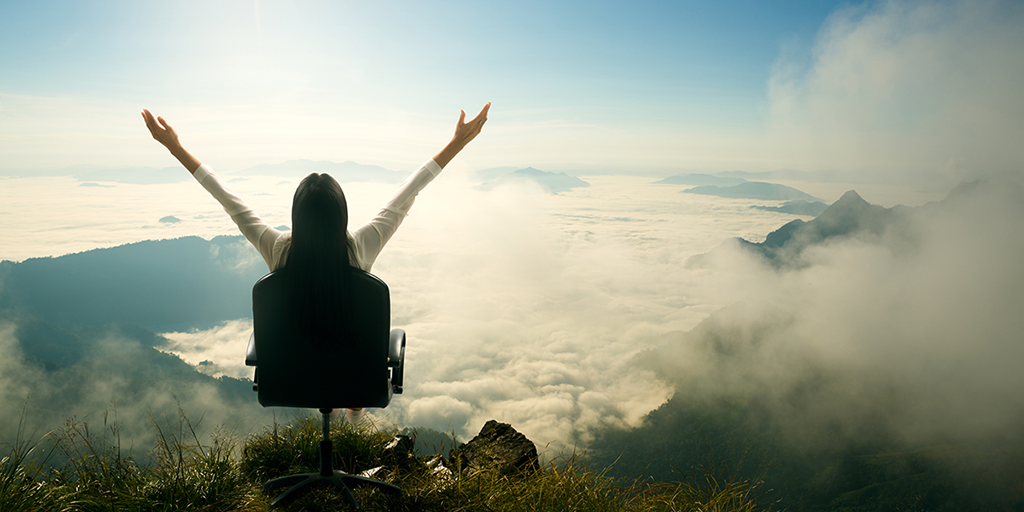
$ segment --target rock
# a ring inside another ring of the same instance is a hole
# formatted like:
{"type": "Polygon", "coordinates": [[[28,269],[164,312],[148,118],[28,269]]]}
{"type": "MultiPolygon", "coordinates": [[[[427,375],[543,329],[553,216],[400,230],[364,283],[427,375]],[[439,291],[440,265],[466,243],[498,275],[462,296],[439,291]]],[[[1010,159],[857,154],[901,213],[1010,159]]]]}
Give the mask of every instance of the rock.
{"type": "Polygon", "coordinates": [[[442,455],[438,455],[427,462],[426,466],[434,478],[434,488],[440,490],[446,489],[455,481],[453,472],[444,465],[444,461],[442,455]]]}
{"type": "Polygon", "coordinates": [[[388,467],[396,467],[408,468],[415,460],[415,442],[411,437],[404,435],[397,435],[386,445],[381,454],[380,459],[383,464],[388,467]]]}
{"type": "Polygon", "coordinates": [[[448,454],[451,460],[460,460],[464,471],[475,472],[493,472],[500,477],[539,469],[538,455],[535,444],[510,425],[490,420],[484,426],[478,435],[464,445],[448,454]]]}

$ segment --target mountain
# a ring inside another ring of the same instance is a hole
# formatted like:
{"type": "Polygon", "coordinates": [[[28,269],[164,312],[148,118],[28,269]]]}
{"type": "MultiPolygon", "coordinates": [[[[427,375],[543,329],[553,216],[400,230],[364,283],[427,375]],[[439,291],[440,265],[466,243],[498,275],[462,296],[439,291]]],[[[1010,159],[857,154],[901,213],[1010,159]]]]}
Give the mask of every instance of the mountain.
{"type": "Polygon", "coordinates": [[[17,263],[0,261],[0,309],[15,310],[62,326],[103,325],[112,322],[133,322],[159,332],[210,327],[224,320],[251,316],[251,287],[268,270],[261,257],[241,236],[221,236],[208,241],[198,237],[142,242],[56,257],[34,258],[17,263]]]}
{"type": "Polygon", "coordinates": [[[884,168],[862,168],[853,170],[828,170],[806,171],[790,169],[781,169],[763,172],[725,171],[716,173],[717,176],[737,178],[752,181],[798,181],[822,183],[844,183],[848,184],[887,183],[901,183],[907,185],[937,187],[944,188],[956,186],[956,181],[946,182],[951,178],[926,170],[913,171],[907,170],[896,173],[884,168]]]}
{"type": "Polygon", "coordinates": [[[898,211],[870,204],[855,192],[850,190],[817,217],[806,223],[796,220],[769,234],[764,242],[750,245],[763,249],[764,254],[770,258],[775,254],[771,251],[785,248],[801,248],[821,242],[828,238],[848,235],[852,233],[865,231],[876,235],[881,233],[885,226],[896,219],[898,211]]]}
{"type": "MultiPolygon", "coordinates": [[[[227,377],[211,378],[176,356],[162,352],[168,341],[154,332],[209,328],[225,320],[251,316],[251,287],[266,271],[265,263],[242,236],[207,239],[195,237],[143,242],[50,258],[35,258],[20,262],[0,261],[0,409],[6,413],[0,420],[0,443],[11,442],[17,435],[20,409],[24,411],[27,429],[51,430],[68,421],[87,421],[97,430],[116,421],[127,447],[153,445],[152,423],[181,410],[190,418],[204,421],[199,435],[206,435],[215,424],[239,429],[241,435],[261,426],[267,413],[258,405],[251,381],[227,377]]],[[[247,339],[237,341],[238,358],[242,359],[247,339]]]]}
{"type": "Polygon", "coordinates": [[[552,173],[528,167],[524,169],[520,169],[500,177],[493,181],[482,184],[479,188],[483,190],[490,190],[503,184],[531,182],[540,185],[545,192],[555,194],[569,191],[575,188],[588,187],[590,184],[576,177],[561,173],[552,173]]]}
{"type": "Polygon", "coordinates": [[[640,353],[631,363],[676,387],[672,398],[646,415],[640,427],[626,430],[608,427],[597,431],[587,450],[589,467],[607,469],[607,477],[667,481],[705,472],[735,481],[763,482],[762,489],[773,489],[765,498],[793,512],[830,511],[863,512],[882,510],[1011,510],[1014,503],[1024,503],[1024,490],[1019,489],[1019,468],[1024,467],[1024,433],[1016,422],[1003,437],[939,439],[920,444],[899,433],[886,420],[887,411],[922,406],[913,400],[907,401],[877,373],[851,376],[837,367],[814,368],[813,354],[795,355],[787,344],[803,313],[745,302],[719,309],[688,332],[668,333],[666,344],[640,353]],[[866,403],[850,402],[841,389],[864,389],[863,381],[881,382],[882,396],[860,397],[866,403]],[[759,381],[765,369],[779,367],[784,377],[771,384],[759,381]],[[680,370],[679,358],[692,359],[704,372],[680,370]]]}
{"type": "Polygon", "coordinates": [[[692,188],[682,191],[686,193],[716,196],[730,198],[739,198],[769,200],[792,200],[797,199],[801,200],[816,201],[817,198],[791,187],[777,184],[762,182],[744,182],[736,185],[726,186],[706,185],[692,188]]]}
{"type": "Polygon", "coordinates": [[[772,171],[757,172],[737,171],[726,171],[717,173],[721,176],[743,179],[752,181],[771,180],[789,180],[815,182],[830,182],[859,183],[864,175],[864,170],[852,171],[837,171],[831,170],[809,171],[802,171],[790,169],[781,169],[772,171]]]}
{"type": "Polygon", "coordinates": [[[686,261],[687,266],[696,267],[705,265],[713,255],[737,244],[744,250],[762,257],[769,264],[777,268],[801,266],[805,264],[800,258],[806,248],[832,239],[851,237],[878,239],[888,232],[892,232],[907,244],[912,244],[917,236],[907,228],[907,207],[899,206],[887,209],[877,205],[871,205],[851,189],[814,219],[807,221],[796,219],[769,233],[764,242],[752,243],[740,238],[730,240],[708,253],[694,256],[686,261]]]}
{"type": "Polygon", "coordinates": [[[1020,348],[1021,267],[1015,258],[1024,239],[1018,225],[1024,217],[1024,190],[1019,185],[976,182],[959,185],[944,200],[913,208],[873,206],[851,190],[812,221],[791,221],[757,244],[736,239],[686,264],[705,264],[719,251],[724,262],[734,262],[726,252],[738,250],[758,256],[777,270],[751,279],[747,298],[718,310],[687,332],[667,333],[656,347],[639,353],[630,363],[673,387],[672,397],[631,429],[608,427],[598,431],[588,449],[590,467],[608,468],[608,476],[668,480],[707,471],[735,480],[762,481],[770,499],[789,511],[962,510],[1014,510],[1024,502],[1019,468],[1024,467],[1024,410],[1018,397],[1020,348]]]}
{"type": "Polygon", "coordinates": [[[788,201],[781,206],[751,206],[751,208],[756,209],[796,215],[813,216],[818,216],[828,208],[827,204],[817,201],[811,201],[795,200],[793,201],[788,201]]]}
{"type": "Polygon", "coordinates": [[[181,166],[158,168],[143,166],[133,166],[111,167],[96,165],[77,165],[57,169],[26,171],[9,170],[5,171],[0,171],[0,175],[7,176],[35,177],[70,176],[82,182],[81,186],[90,187],[110,187],[96,182],[113,182],[131,184],[166,184],[183,182],[192,178],[181,166]]]}
{"type": "MultiPolygon", "coordinates": [[[[177,410],[196,420],[205,419],[200,435],[205,436],[210,427],[218,424],[243,428],[243,433],[254,427],[253,419],[264,415],[253,392],[251,381],[226,377],[214,378],[203,374],[176,356],[159,350],[167,341],[144,327],[128,323],[111,323],[104,325],[81,325],[69,329],[21,312],[6,310],[0,312],[0,408],[6,413],[0,419],[0,444],[14,442],[21,428],[51,430],[72,421],[87,421],[97,430],[117,424],[117,434],[124,437],[126,450],[133,446],[151,446],[154,440],[153,421],[163,421],[177,410]],[[24,418],[19,419],[18,410],[23,410],[24,418]]],[[[239,358],[244,350],[243,339],[239,344],[239,358]]]]}
{"type": "Polygon", "coordinates": [[[906,510],[1014,510],[1024,499],[1024,491],[1019,490],[1019,468],[1024,467],[1024,444],[955,443],[915,447],[895,446],[882,437],[876,444],[852,444],[838,436],[829,444],[806,439],[802,448],[791,442],[793,432],[785,432],[761,396],[710,400],[679,391],[672,399],[646,416],[642,427],[631,430],[606,430],[599,433],[588,451],[587,465],[594,468],[607,468],[607,477],[629,480],[644,478],[656,481],[671,481],[706,473],[723,480],[762,482],[763,501],[779,504],[778,510],[797,512],[837,511],[862,512],[906,510]]]}
{"type": "Polygon", "coordinates": [[[502,167],[497,167],[479,170],[474,173],[477,179],[481,182],[485,182],[500,178],[501,177],[522,168],[517,166],[500,166],[502,167]]]}
{"type": "Polygon", "coordinates": [[[380,166],[361,164],[350,161],[340,163],[329,161],[314,161],[303,159],[298,159],[275,164],[263,164],[247,168],[236,174],[243,175],[264,175],[301,178],[311,173],[325,173],[329,174],[341,183],[352,182],[399,183],[409,176],[410,172],[388,170],[380,166]]]}
{"type": "Polygon", "coordinates": [[[706,174],[690,173],[670,176],[661,180],[652,182],[656,184],[673,184],[711,186],[730,186],[742,183],[746,181],[745,179],[732,177],[723,177],[706,174]]]}

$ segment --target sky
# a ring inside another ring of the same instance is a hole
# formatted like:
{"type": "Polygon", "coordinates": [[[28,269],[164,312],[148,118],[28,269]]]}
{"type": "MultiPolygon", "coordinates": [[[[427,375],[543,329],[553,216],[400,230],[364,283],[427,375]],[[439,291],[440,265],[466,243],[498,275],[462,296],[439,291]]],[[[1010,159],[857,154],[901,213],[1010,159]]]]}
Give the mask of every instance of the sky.
{"type": "MultiPolygon", "coordinates": [[[[684,261],[738,235],[756,241],[796,217],[750,209],[752,202],[698,196],[650,184],[654,177],[686,172],[797,170],[812,173],[790,185],[830,202],[853,187],[872,204],[917,206],[943,197],[960,180],[982,177],[1020,183],[1024,157],[1024,4],[994,1],[808,2],[566,2],[373,4],[349,2],[0,2],[0,229],[3,260],[62,254],[147,239],[236,233],[228,218],[147,133],[137,112],[144,107],[169,119],[191,152],[220,172],[272,225],[285,224],[293,181],[233,173],[251,166],[297,159],[347,161],[411,171],[448,141],[460,108],[471,114],[491,100],[490,118],[483,132],[418,199],[412,214],[373,268],[393,287],[395,321],[412,335],[407,395],[382,413],[393,420],[471,435],[489,418],[511,422],[537,442],[570,445],[601,425],[631,426],[673,394],[673,385],[630,363],[645,348],[676,347],[666,364],[687,375],[723,375],[715,386],[733,389],[729,376],[753,376],[747,384],[795,386],[803,360],[904,391],[924,407],[907,425],[935,424],[935,417],[990,418],[972,408],[998,399],[1019,411],[1019,357],[1021,266],[1012,256],[1022,252],[1019,204],[1002,200],[914,224],[920,248],[905,254],[861,239],[816,250],[808,267],[780,275],[735,255],[714,269],[687,269],[684,261]],[[676,346],[686,332],[714,312],[743,300],[789,307],[800,318],[778,338],[788,343],[726,368],[696,348],[676,346]],[[582,175],[592,186],[553,196],[519,185],[481,192],[470,170],[527,166],[582,175]],[[106,182],[84,189],[70,166],[167,168],[186,177],[182,182],[156,185],[106,182]],[[944,395],[918,390],[922,382],[944,389],[963,383],[953,415],[942,409],[944,395]],[[168,214],[183,222],[159,223],[168,214]]],[[[168,334],[186,361],[212,360],[229,372],[239,370],[234,345],[247,329],[246,319],[226,319],[216,330],[168,334]]],[[[389,195],[394,185],[346,183],[354,225],[366,220],[389,195]]],[[[854,396],[840,404],[862,411],[854,396]]]]}
{"type": "Polygon", "coordinates": [[[144,107],[166,117],[178,129],[186,146],[217,169],[230,170],[299,158],[356,162],[409,170],[445,144],[461,108],[473,115],[487,101],[493,102],[488,130],[458,162],[471,168],[527,165],[557,171],[670,174],[682,171],[846,170],[880,175],[934,173],[956,177],[1020,171],[1024,105],[1018,93],[1024,75],[1021,3],[992,1],[838,2],[399,2],[386,4],[329,1],[21,2],[0,1],[0,172],[23,175],[75,165],[166,167],[175,162],[148,138],[136,114],[144,107]]]}

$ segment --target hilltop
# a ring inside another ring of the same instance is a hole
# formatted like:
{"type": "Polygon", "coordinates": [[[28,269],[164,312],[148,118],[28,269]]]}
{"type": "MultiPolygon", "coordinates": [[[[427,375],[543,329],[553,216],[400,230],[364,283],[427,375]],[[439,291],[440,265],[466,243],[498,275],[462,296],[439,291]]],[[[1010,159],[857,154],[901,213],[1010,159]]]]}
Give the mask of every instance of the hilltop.
{"type": "MultiPolygon", "coordinates": [[[[318,419],[308,415],[286,424],[277,424],[240,442],[228,433],[221,433],[208,444],[197,440],[194,423],[182,415],[175,424],[153,424],[161,433],[148,464],[139,457],[125,456],[114,426],[90,434],[86,424],[73,421],[45,441],[16,444],[0,464],[0,506],[6,512],[69,510],[267,511],[272,497],[261,492],[262,483],[277,476],[318,471],[321,428],[318,419]],[[67,457],[51,471],[44,470],[52,461],[45,452],[54,447],[67,457]]],[[[334,468],[353,474],[367,476],[399,486],[403,490],[400,498],[363,487],[352,490],[363,511],[420,512],[463,510],[513,511],[546,510],[563,512],[664,511],[698,512],[709,506],[723,512],[769,510],[759,505],[765,498],[756,483],[732,482],[705,475],[697,481],[652,484],[638,480],[619,482],[584,467],[576,454],[566,454],[547,464],[517,466],[487,453],[470,461],[462,452],[477,439],[450,452],[418,456],[407,449],[413,440],[392,430],[338,423],[330,427],[334,468]]],[[[281,502],[274,510],[295,511],[333,511],[350,509],[342,495],[332,487],[312,486],[281,502]]]]}

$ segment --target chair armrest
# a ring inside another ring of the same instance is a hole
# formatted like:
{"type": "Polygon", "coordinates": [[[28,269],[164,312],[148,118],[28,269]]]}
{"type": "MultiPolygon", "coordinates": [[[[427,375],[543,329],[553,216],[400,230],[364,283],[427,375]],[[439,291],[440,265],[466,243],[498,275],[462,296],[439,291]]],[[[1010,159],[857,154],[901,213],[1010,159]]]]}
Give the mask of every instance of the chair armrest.
{"type": "Polygon", "coordinates": [[[390,334],[388,358],[388,366],[393,368],[394,367],[403,365],[406,342],[406,333],[403,329],[397,328],[392,330],[390,334]]]}
{"type": "Polygon", "coordinates": [[[246,366],[257,366],[257,358],[256,353],[254,331],[250,336],[246,352],[245,363],[246,366]]]}
{"type": "Polygon", "coordinates": [[[406,332],[402,329],[397,328],[392,330],[390,334],[388,360],[388,366],[392,368],[391,377],[393,392],[397,394],[401,394],[403,389],[404,371],[404,363],[406,340],[406,332]]]}

